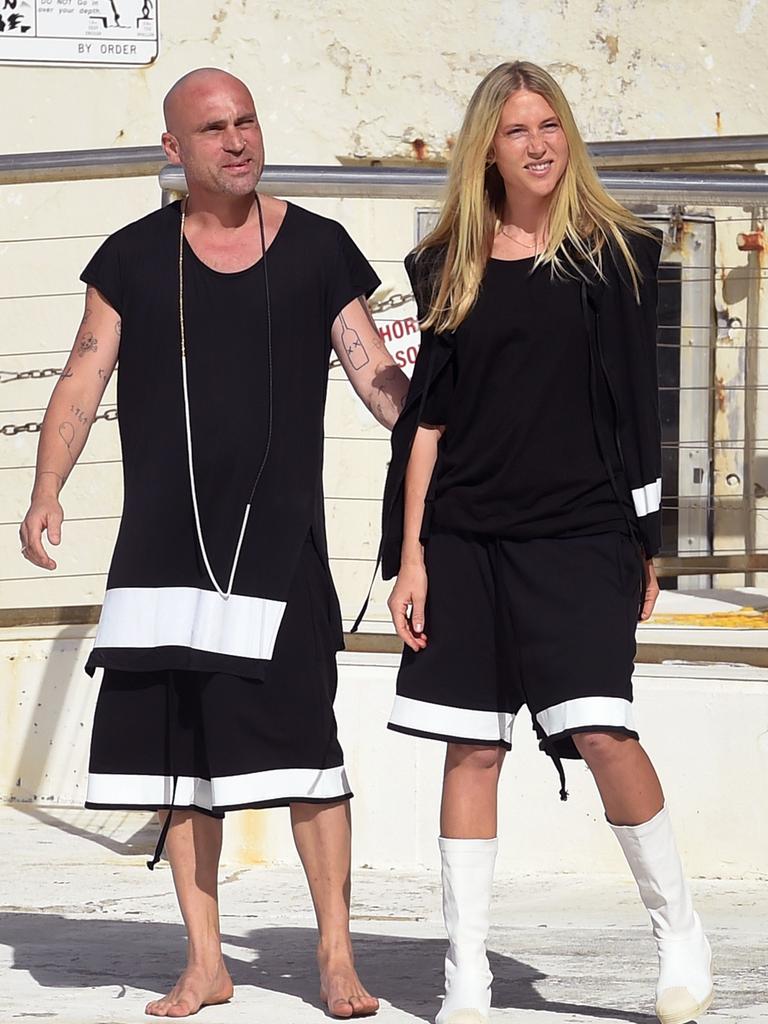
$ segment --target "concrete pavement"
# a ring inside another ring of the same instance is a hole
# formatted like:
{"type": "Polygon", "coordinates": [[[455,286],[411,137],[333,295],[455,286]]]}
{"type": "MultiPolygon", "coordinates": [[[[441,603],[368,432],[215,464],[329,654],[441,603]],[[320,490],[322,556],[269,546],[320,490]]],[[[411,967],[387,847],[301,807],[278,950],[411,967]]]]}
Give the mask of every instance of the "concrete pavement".
{"type": "MultiPolygon", "coordinates": [[[[183,962],[184,940],[166,862],[151,875],[143,865],[158,833],[148,814],[102,813],[8,804],[0,809],[0,1022],[45,1019],[59,1024],[128,1024],[142,1020],[145,1001],[169,987],[183,962]]],[[[491,964],[495,975],[493,1024],[612,1024],[652,1024],[655,956],[647,922],[630,879],[607,875],[593,878],[564,874],[498,878],[491,936],[491,964]]],[[[299,1024],[328,1019],[318,1004],[313,955],[313,920],[303,876],[295,865],[222,870],[221,904],[226,956],[237,987],[232,1004],[200,1012],[200,1024],[234,1024],[239,1021],[299,1024]]],[[[431,1021],[438,1007],[444,946],[439,903],[439,879],[435,873],[408,874],[360,868],[355,871],[353,921],[359,970],[367,986],[383,999],[380,1024],[431,1021]]],[[[768,1020],[768,906],[765,883],[713,879],[693,882],[699,908],[711,936],[718,979],[718,999],[705,1020],[722,1024],[768,1020]]]]}

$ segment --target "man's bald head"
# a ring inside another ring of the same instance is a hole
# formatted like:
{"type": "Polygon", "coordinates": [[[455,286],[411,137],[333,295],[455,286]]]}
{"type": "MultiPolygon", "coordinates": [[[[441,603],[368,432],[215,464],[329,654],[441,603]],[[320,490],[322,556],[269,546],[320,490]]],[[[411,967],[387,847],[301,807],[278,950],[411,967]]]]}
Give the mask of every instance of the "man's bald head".
{"type": "Polygon", "coordinates": [[[186,74],[176,82],[165,97],[164,110],[166,129],[162,138],[164,148],[170,162],[184,167],[189,193],[204,191],[240,197],[254,192],[264,165],[263,140],[251,93],[242,81],[225,71],[213,68],[200,68],[186,74]]]}
{"type": "Polygon", "coordinates": [[[190,122],[194,122],[199,116],[199,108],[209,102],[212,95],[219,93],[227,93],[236,94],[241,100],[247,97],[253,108],[253,100],[247,86],[239,79],[226,71],[215,68],[200,68],[191,71],[180,78],[170,89],[164,99],[163,108],[166,130],[177,137],[184,134],[190,122]]]}

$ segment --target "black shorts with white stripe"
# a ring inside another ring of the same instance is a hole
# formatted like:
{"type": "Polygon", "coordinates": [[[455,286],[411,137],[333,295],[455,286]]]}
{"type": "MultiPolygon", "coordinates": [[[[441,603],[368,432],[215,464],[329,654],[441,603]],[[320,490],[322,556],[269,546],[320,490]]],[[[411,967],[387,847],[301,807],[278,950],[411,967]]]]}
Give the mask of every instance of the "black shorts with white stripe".
{"type": "Polygon", "coordinates": [[[529,709],[541,749],[557,759],[580,757],[571,737],[577,732],[612,731],[638,738],[632,715],[632,674],[643,567],[641,554],[635,542],[619,532],[523,541],[436,532],[427,539],[425,554],[429,585],[424,627],[429,641],[423,651],[404,650],[389,729],[424,737],[462,743],[497,745],[510,749],[513,721],[524,703],[529,709]]]}
{"type": "Polygon", "coordinates": [[[91,808],[152,809],[189,807],[219,817],[229,809],[286,805],[295,802],[327,802],[352,796],[338,739],[333,705],[336,689],[335,634],[328,610],[328,577],[312,543],[305,544],[277,638],[272,662],[264,680],[227,673],[179,670],[130,671],[106,668],[95,712],[86,806],[91,808]]]}

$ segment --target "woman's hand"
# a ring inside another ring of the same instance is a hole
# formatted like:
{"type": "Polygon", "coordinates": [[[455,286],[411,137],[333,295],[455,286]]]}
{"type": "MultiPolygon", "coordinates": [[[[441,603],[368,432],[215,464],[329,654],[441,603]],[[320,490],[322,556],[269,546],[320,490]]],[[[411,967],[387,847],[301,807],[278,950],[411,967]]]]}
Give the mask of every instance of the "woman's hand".
{"type": "Polygon", "coordinates": [[[640,616],[640,622],[648,620],[651,616],[660,591],[656,573],[652,559],[648,559],[645,563],[645,574],[646,584],[644,601],[640,616]]]}
{"type": "Polygon", "coordinates": [[[426,570],[423,563],[414,562],[402,565],[395,585],[388,601],[388,605],[398,636],[414,651],[422,650],[427,644],[427,637],[424,632],[425,614],[425,607],[428,583],[426,570]]]}

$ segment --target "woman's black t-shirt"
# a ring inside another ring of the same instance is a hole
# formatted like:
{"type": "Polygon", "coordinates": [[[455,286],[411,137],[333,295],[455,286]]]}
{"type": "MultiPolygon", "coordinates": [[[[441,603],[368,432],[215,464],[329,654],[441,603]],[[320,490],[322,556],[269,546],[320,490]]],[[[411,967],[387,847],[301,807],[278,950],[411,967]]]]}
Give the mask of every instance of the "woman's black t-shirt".
{"type": "Polygon", "coordinates": [[[597,430],[623,501],[628,499],[614,437],[610,396],[598,368],[592,367],[578,279],[553,277],[549,267],[533,268],[533,258],[515,261],[489,260],[476,305],[455,333],[455,349],[450,362],[433,385],[421,416],[423,423],[445,426],[426,515],[433,528],[519,539],[565,536],[627,528],[598,443],[597,430]]]}

